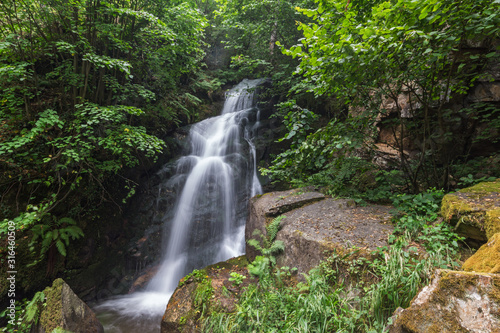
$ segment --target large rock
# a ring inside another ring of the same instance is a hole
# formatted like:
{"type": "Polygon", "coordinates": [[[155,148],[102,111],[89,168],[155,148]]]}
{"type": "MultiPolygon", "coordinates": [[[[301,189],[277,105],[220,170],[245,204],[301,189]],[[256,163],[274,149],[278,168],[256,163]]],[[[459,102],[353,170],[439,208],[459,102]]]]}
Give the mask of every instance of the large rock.
{"type": "Polygon", "coordinates": [[[71,332],[78,333],[99,333],[104,332],[103,327],[93,312],[72,290],[62,279],[56,279],[51,287],[46,288],[43,292],[46,298],[46,307],[41,311],[39,322],[36,328],[32,329],[31,333],[49,333],[58,327],[71,332]]]}
{"type": "MultiPolygon", "coordinates": [[[[245,239],[248,240],[254,238],[253,234],[255,230],[260,230],[265,236],[266,232],[265,226],[272,221],[272,219],[293,209],[318,201],[325,199],[324,195],[318,192],[307,191],[296,189],[287,191],[266,193],[266,194],[254,197],[250,201],[250,213],[245,228],[245,239]]],[[[252,262],[259,253],[251,246],[246,245],[246,257],[252,262]]]]}
{"type": "Polygon", "coordinates": [[[466,271],[470,271],[488,273],[500,273],[500,233],[497,233],[472,256],[463,263],[462,269],[466,271]]]}
{"type": "MultiPolygon", "coordinates": [[[[389,212],[391,207],[376,205],[368,205],[364,207],[357,207],[354,201],[342,199],[338,200],[328,198],[317,192],[304,192],[299,189],[289,191],[269,193],[261,197],[252,199],[249,220],[246,231],[247,240],[252,234],[253,230],[258,229],[265,234],[265,227],[275,216],[282,215],[287,216],[281,220],[281,229],[275,239],[285,242],[285,252],[277,256],[277,261],[280,266],[296,267],[299,273],[307,272],[325,258],[326,253],[334,251],[344,252],[356,247],[369,251],[381,246],[387,246],[387,236],[392,232],[393,228],[389,220],[391,216],[389,212]]],[[[251,246],[247,246],[247,257],[252,261],[257,254],[251,246]]]]}
{"type": "Polygon", "coordinates": [[[500,332],[500,288],[500,275],[495,274],[475,273],[444,270],[437,270],[430,285],[426,286],[412,301],[410,307],[399,312],[395,321],[389,328],[389,333],[430,333],[466,332],[481,333],[489,333],[500,332]]]}
{"type": "Polygon", "coordinates": [[[500,232],[500,178],[493,182],[484,182],[468,188],[463,189],[455,193],[445,195],[442,201],[441,213],[445,220],[454,225],[457,233],[464,237],[484,242],[491,238],[495,233],[500,232]]]}
{"type": "Polygon", "coordinates": [[[182,279],[169,301],[167,308],[161,322],[161,333],[183,332],[181,333],[201,332],[201,326],[200,317],[213,309],[217,309],[220,312],[231,312],[235,311],[239,293],[251,283],[255,282],[255,279],[251,277],[246,268],[247,262],[245,255],[206,267],[191,274],[182,279]],[[241,277],[241,283],[238,284],[233,281],[228,281],[231,277],[231,273],[237,273],[241,277]]]}

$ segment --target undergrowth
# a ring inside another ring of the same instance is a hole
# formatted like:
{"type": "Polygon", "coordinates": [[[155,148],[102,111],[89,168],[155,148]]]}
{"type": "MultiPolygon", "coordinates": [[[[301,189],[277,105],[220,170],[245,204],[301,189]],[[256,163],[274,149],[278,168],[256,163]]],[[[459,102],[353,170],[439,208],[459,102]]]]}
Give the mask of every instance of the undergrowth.
{"type": "MultiPolygon", "coordinates": [[[[420,288],[428,283],[435,268],[454,268],[457,264],[459,242],[462,240],[448,226],[441,223],[437,215],[443,192],[433,189],[418,195],[396,197],[395,206],[398,213],[395,219],[396,228],[394,234],[389,237],[389,246],[378,248],[370,253],[364,253],[359,249],[352,249],[345,253],[332,252],[320,265],[304,275],[303,282],[299,282],[293,270],[286,267],[275,267],[274,253],[269,251],[274,245],[275,232],[271,233],[272,239],[268,238],[259,243],[255,240],[248,242],[259,245],[262,256],[258,256],[254,262],[249,265],[249,271],[259,277],[259,282],[248,286],[239,299],[236,310],[231,313],[212,312],[204,321],[203,330],[207,332],[382,332],[389,323],[389,319],[398,307],[407,307],[420,288]],[[261,267],[257,274],[253,271],[255,266],[261,267]]],[[[272,226],[277,233],[280,224],[276,223],[272,226]]]]}

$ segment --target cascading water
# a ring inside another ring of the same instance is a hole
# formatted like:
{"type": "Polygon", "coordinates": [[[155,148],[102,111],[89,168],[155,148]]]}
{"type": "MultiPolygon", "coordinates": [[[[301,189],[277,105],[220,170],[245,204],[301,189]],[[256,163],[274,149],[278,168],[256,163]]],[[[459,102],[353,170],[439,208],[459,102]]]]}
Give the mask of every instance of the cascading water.
{"type": "Polygon", "coordinates": [[[165,255],[158,271],[144,292],[139,292],[109,300],[95,307],[104,326],[106,332],[158,332],[161,318],[166,306],[180,279],[195,268],[199,268],[243,254],[245,245],[244,230],[247,212],[247,202],[250,197],[262,192],[256,170],[255,148],[252,142],[259,125],[259,112],[254,103],[254,88],[263,80],[244,80],[227,93],[225,105],[220,116],[208,119],[193,125],[189,133],[190,153],[178,160],[176,174],[162,186],[179,191],[174,215],[165,217],[167,221],[165,255]]]}

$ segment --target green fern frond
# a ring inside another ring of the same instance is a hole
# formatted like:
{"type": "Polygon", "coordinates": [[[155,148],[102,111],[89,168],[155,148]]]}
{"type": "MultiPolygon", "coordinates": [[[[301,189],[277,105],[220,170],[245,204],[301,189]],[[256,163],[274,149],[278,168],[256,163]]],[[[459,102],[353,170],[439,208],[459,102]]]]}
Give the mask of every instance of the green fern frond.
{"type": "Polygon", "coordinates": [[[259,241],[255,239],[251,239],[247,241],[248,244],[256,249],[257,251],[262,252],[263,252],[263,250],[262,246],[261,246],[259,241]]]}
{"type": "Polygon", "coordinates": [[[61,225],[65,223],[71,225],[75,225],[76,223],[77,222],[73,219],[68,217],[64,217],[60,219],[59,219],[58,223],[56,224],[61,225]]]}
{"type": "Polygon", "coordinates": [[[271,221],[266,227],[267,235],[269,242],[270,243],[274,241],[276,237],[278,232],[281,228],[280,224],[282,219],[286,217],[285,215],[280,215],[271,221]]]}
{"type": "Polygon", "coordinates": [[[58,250],[61,255],[66,256],[66,249],[64,243],[59,239],[55,243],[58,250]]]}
{"type": "Polygon", "coordinates": [[[64,229],[64,231],[70,235],[73,239],[77,239],[84,236],[84,234],[82,230],[77,226],[70,226],[64,229]]]}
{"type": "Polygon", "coordinates": [[[45,299],[45,296],[43,292],[37,292],[34,296],[32,300],[28,303],[26,307],[26,311],[24,315],[23,321],[29,323],[37,323],[38,319],[38,315],[40,314],[39,302],[43,303],[45,299]]]}
{"type": "Polygon", "coordinates": [[[277,254],[285,250],[285,245],[283,241],[279,240],[276,241],[274,241],[269,248],[269,253],[272,254],[277,254]]]}

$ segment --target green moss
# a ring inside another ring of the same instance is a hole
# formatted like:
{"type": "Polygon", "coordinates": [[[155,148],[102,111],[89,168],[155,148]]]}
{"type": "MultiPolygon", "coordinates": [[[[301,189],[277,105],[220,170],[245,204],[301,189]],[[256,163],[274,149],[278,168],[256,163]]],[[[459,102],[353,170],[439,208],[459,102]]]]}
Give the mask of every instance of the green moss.
{"type": "Polygon", "coordinates": [[[453,194],[448,194],[443,197],[442,201],[441,210],[441,214],[445,220],[449,221],[455,216],[460,214],[464,214],[472,211],[471,206],[466,202],[453,194]]]}
{"type": "Polygon", "coordinates": [[[59,326],[61,325],[62,315],[62,300],[61,296],[62,292],[62,287],[65,282],[61,279],[57,279],[53,282],[52,287],[48,287],[43,291],[46,297],[46,308],[42,311],[41,315],[40,320],[41,325],[45,332],[51,332],[59,326]]]}
{"type": "Polygon", "coordinates": [[[491,192],[500,192],[500,178],[499,178],[492,182],[483,182],[470,187],[459,190],[459,192],[464,193],[475,193],[479,195],[483,193],[487,194],[491,192]]]}
{"type": "Polygon", "coordinates": [[[500,208],[497,208],[492,210],[488,210],[485,214],[485,227],[486,235],[489,239],[495,235],[495,234],[500,232],[500,208]]]}
{"type": "Polygon", "coordinates": [[[500,273],[500,233],[497,233],[472,256],[466,260],[462,267],[463,270],[467,271],[471,271],[489,273],[500,273]]]}
{"type": "Polygon", "coordinates": [[[469,238],[485,241],[492,237],[495,233],[500,232],[500,210],[497,206],[500,202],[500,179],[494,182],[484,182],[468,188],[463,189],[456,193],[445,195],[442,201],[441,214],[448,223],[456,226],[456,232],[469,238]]]}

